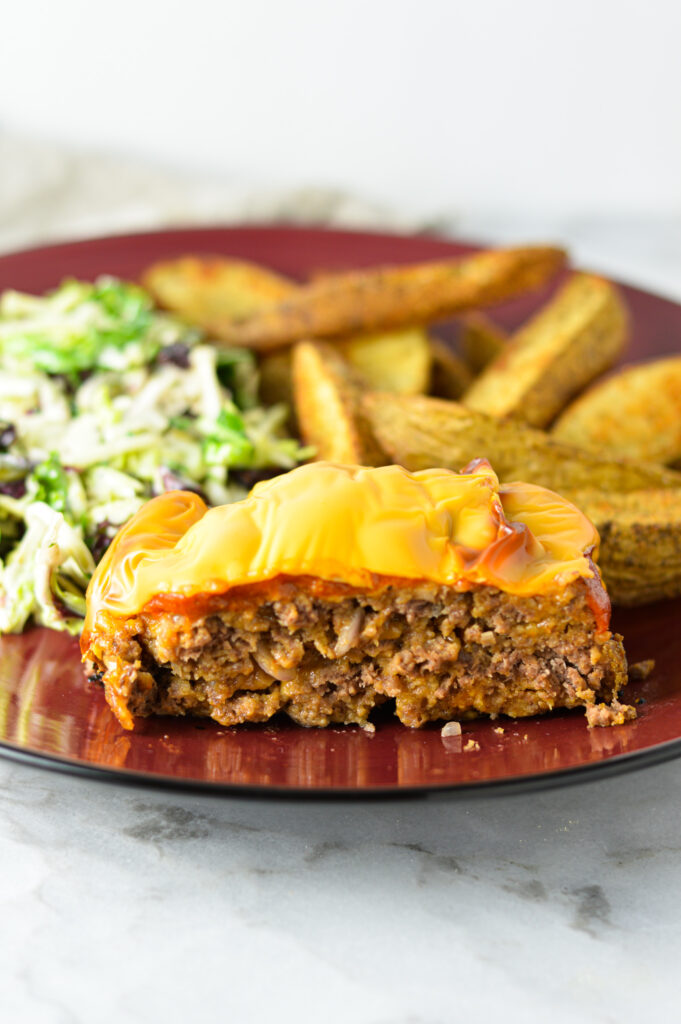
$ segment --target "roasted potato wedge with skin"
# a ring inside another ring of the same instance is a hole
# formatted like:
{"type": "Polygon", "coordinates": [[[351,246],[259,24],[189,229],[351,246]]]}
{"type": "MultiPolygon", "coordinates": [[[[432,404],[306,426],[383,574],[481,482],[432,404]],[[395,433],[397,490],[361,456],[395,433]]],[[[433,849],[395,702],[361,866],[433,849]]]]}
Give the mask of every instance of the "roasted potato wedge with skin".
{"type": "Polygon", "coordinates": [[[385,390],[403,394],[417,394],[426,392],[429,384],[432,358],[428,335],[423,328],[411,328],[387,333],[357,336],[334,343],[341,353],[361,374],[369,386],[375,390],[385,390]]]}
{"type": "Polygon", "coordinates": [[[589,274],[575,274],[559,291],[553,299],[510,339],[503,351],[478,377],[464,397],[465,404],[478,411],[498,417],[512,417],[537,427],[547,427],[574,395],[614,363],[623,350],[627,333],[627,314],[617,289],[604,279],[589,274]]]}
{"type": "Polygon", "coordinates": [[[667,463],[676,462],[681,456],[681,355],[623,368],[614,375],[596,384],[567,408],[559,418],[552,429],[553,436],[562,441],[586,447],[614,457],[623,457],[667,463]]]}
{"type": "Polygon", "coordinates": [[[612,603],[622,605],[639,605],[661,599],[681,596],[681,490],[645,490],[604,496],[595,490],[570,492],[566,495],[594,522],[601,539],[599,563],[612,603]]]}
{"type": "Polygon", "coordinates": [[[485,456],[503,481],[522,480],[544,486],[562,493],[591,488],[616,493],[652,488],[681,488],[681,473],[652,464],[609,459],[559,442],[542,432],[512,421],[500,421],[459,404],[425,396],[403,396],[369,392],[361,402],[376,440],[389,459],[412,471],[432,467],[441,467],[459,470],[474,458],[485,456]]]}
{"type": "Polygon", "coordinates": [[[508,334],[485,315],[481,313],[472,313],[460,318],[461,333],[460,338],[460,346],[464,360],[472,376],[477,376],[495,359],[501,355],[505,349],[508,339],[508,334]]]}
{"type": "Polygon", "coordinates": [[[426,323],[458,312],[492,304],[539,286],[553,276],[565,263],[565,254],[561,249],[546,247],[527,247],[515,249],[482,252],[464,259],[358,271],[328,276],[299,288],[278,305],[263,309],[237,324],[232,317],[217,317],[206,326],[214,336],[227,342],[264,351],[287,345],[304,338],[334,338],[364,333],[379,332],[426,323]]]}
{"type": "Polygon", "coordinates": [[[301,342],[293,348],[293,380],[296,414],[302,439],[315,448],[317,459],[345,464],[382,465],[388,461],[374,437],[363,409],[361,401],[365,386],[361,377],[332,346],[323,343],[301,342]]]}
{"type": "Polygon", "coordinates": [[[241,320],[263,308],[281,301],[298,287],[296,283],[268,269],[249,262],[215,256],[187,256],[177,259],[157,262],[148,268],[142,276],[142,283],[159,305],[176,313],[191,322],[205,328],[216,319],[241,320]]]}
{"type": "Polygon", "coordinates": [[[472,380],[471,374],[467,366],[445,341],[436,337],[430,337],[431,358],[432,362],[429,393],[444,398],[456,400],[462,396],[470,385],[472,380]]]}

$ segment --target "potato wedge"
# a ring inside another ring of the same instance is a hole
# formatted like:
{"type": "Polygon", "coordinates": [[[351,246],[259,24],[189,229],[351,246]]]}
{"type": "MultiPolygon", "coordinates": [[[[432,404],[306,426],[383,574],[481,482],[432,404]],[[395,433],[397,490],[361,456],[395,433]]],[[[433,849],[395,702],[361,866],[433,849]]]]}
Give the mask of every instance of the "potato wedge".
{"type": "Polygon", "coordinates": [[[296,413],[302,438],[315,448],[317,458],[343,464],[382,465],[388,461],[374,437],[362,407],[361,400],[365,385],[357,371],[351,367],[336,349],[325,343],[301,342],[293,348],[293,381],[296,413]]]}
{"type": "Polygon", "coordinates": [[[376,332],[423,324],[454,313],[492,304],[543,284],[563,266],[566,255],[561,249],[546,247],[523,248],[482,252],[464,259],[405,266],[371,269],[326,276],[298,289],[278,305],[266,308],[235,324],[233,316],[217,317],[205,325],[213,335],[231,344],[242,345],[264,351],[287,345],[304,338],[329,338],[376,332]]]}
{"type": "MultiPolygon", "coordinates": [[[[433,357],[429,339],[425,331],[418,327],[388,334],[365,335],[332,343],[334,348],[359,372],[366,385],[375,390],[386,390],[407,394],[424,393],[428,387],[433,357]]],[[[267,353],[260,357],[260,395],[265,404],[284,402],[290,405],[293,401],[292,362],[291,348],[267,353]]]]}
{"type": "Polygon", "coordinates": [[[638,605],[661,599],[681,596],[681,490],[643,490],[604,496],[596,491],[576,491],[567,495],[594,523],[601,537],[599,563],[612,603],[622,605],[638,605]]]}
{"type": "Polygon", "coordinates": [[[444,398],[455,400],[459,399],[469,387],[472,381],[470,370],[466,364],[445,341],[436,337],[430,337],[431,359],[431,372],[429,393],[444,398]]]}
{"type": "Polygon", "coordinates": [[[423,328],[415,327],[387,333],[355,336],[335,343],[341,353],[360,373],[370,387],[376,390],[385,390],[403,394],[418,394],[427,392],[430,377],[431,365],[431,350],[427,333],[423,328]]]}
{"type": "Polygon", "coordinates": [[[173,311],[192,323],[205,328],[216,319],[241,320],[266,306],[278,303],[298,287],[296,283],[270,270],[249,262],[215,256],[187,256],[176,259],[157,262],[148,268],[142,276],[142,283],[159,305],[173,311]]]}
{"type": "Polygon", "coordinates": [[[459,321],[461,327],[460,346],[463,358],[472,376],[477,376],[495,359],[504,352],[508,338],[508,334],[480,311],[462,316],[459,321]]]}
{"type": "Polygon", "coordinates": [[[591,488],[615,493],[652,488],[681,488],[681,474],[654,464],[609,459],[559,442],[542,432],[512,421],[500,421],[459,404],[425,396],[399,396],[386,393],[367,393],[361,402],[376,440],[389,459],[412,471],[432,467],[459,469],[476,457],[487,457],[502,480],[522,480],[542,485],[562,493],[591,488]]]}
{"type": "Polygon", "coordinates": [[[681,356],[626,367],[607,379],[596,384],[569,406],[557,420],[551,434],[562,441],[593,449],[605,455],[672,464],[681,458],[681,356]]]}
{"type": "Polygon", "coordinates": [[[477,411],[500,417],[513,417],[538,428],[549,425],[570,399],[597,376],[612,365],[623,350],[627,332],[627,314],[617,289],[602,278],[586,274],[576,274],[563,286],[552,300],[509,340],[503,351],[478,377],[464,397],[464,403],[477,411]]]}

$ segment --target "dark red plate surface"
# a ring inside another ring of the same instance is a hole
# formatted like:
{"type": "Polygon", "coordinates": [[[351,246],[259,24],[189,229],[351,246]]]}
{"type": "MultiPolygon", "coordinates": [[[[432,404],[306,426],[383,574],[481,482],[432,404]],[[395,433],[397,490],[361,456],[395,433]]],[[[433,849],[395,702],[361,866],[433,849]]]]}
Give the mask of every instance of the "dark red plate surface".
{"type": "MultiPolygon", "coordinates": [[[[503,786],[508,791],[589,779],[681,755],[681,602],[668,602],[646,608],[614,612],[614,627],[623,633],[630,662],[655,657],[657,667],[647,681],[628,688],[626,699],[638,702],[639,720],[621,727],[588,730],[579,711],[523,720],[476,721],[463,725],[463,737],[443,739],[437,726],[414,732],[391,720],[378,721],[376,734],[369,736],[353,726],[307,731],[285,721],[228,729],[204,720],[166,718],[141,721],[131,734],[120,727],[105,703],[100,689],[84,680],[75,640],[42,629],[0,639],[0,750],[7,756],[120,781],[198,786],[214,790],[319,795],[368,795],[447,789],[489,791],[503,786]],[[464,750],[469,738],[480,748],[464,750]]],[[[68,276],[91,278],[103,272],[134,279],[151,260],[188,253],[221,253],[253,260],[298,277],[317,270],[434,258],[465,253],[474,247],[426,238],[282,228],[247,228],[168,231],[54,246],[0,258],[0,287],[42,291],[68,276]]],[[[634,324],[628,359],[679,351],[681,340],[681,306],[630,287],[624,288],[634,324]]],[[[544,293],[507,304],[493,315],[506,326],[515,326],[546,297],[544,293]]]]}

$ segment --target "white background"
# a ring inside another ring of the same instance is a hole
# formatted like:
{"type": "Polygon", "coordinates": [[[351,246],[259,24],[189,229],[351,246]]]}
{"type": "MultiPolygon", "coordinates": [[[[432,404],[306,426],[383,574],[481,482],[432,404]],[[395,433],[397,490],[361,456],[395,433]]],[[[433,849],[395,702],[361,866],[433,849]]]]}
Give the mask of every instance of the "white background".
{"type": "Polygon", "coordinates": [[[121,0],[103,5],[89,0],[23,0],[4,12],[0,56],[0,129],[144,157],[175,168],[208,172],[256,187],[316,185],[341,188],[420,216],[440,210],[559,210],[565,214],[658,216],[681,211],[681,5],[675,0],[569,0],[468,0],[464,3],[444,0],[345,0],[340,4],[316,0],[121,0]]]}

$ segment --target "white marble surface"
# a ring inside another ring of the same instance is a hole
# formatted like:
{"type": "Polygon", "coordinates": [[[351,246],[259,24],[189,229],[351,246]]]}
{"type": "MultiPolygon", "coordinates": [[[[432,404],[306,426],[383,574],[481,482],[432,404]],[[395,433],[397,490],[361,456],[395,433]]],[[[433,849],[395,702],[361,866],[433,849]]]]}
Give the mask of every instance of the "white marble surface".
{"type": "MultiPolygon", "coordinates": [[[[614,779],[540,794],[477,799],[449,797],[361,803],[231,799],[105,785],[0,760],[0,1021],[45,1024],[212,1021],[347,1024],[436,1024],[458,1020],[515,1024],[627,1024],[650,1019],[659,1024],[678,1021],[678,953],[681,937],[681,761],[614,779]]],[[[681,298],[681,234],[678,223],[572,221],[504,212],[443,217],[464,235],[501,241],[550,234],[573,244],[579,260],[681,298]]],[[[87,213],[82,187],[89,169],[79,165],[73,188],[21,186],[33,199],[12,227],[16,241],[73,233],[74,209],[87,213]]],[[[154,190],[140,191],[136,220],[133,184],[124,200],[128,227],[168,220],[168,209],[153,203],[154,190]]],[[[188,218],[202,189],[186,187],[175,208],[188,218]]],[[[93,213],[86,230],[112,227],[93,213]]],[[[17,165],[1,163],[6,182],[17,165]]],[[[216,200],[213,209],[224,219],[225,206],[216,200]]]]}
{"type": "Polygon", "coordinates": [[[231,799],[120,788],[0,762],[0,950],[0,1000],[6,1021],[77,1022],[295,1021],[299,1024],[442,1024],[453,1020],[616,1024],[678,1022],[678,952],[681,935],[681,765],[675,763],[612,780],[536,795],[465,800],[449,798],[359,803],[313,803],[231,799]]]}

